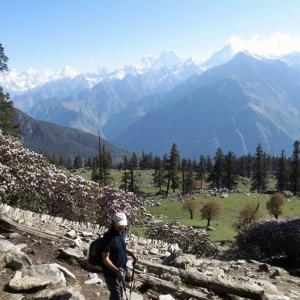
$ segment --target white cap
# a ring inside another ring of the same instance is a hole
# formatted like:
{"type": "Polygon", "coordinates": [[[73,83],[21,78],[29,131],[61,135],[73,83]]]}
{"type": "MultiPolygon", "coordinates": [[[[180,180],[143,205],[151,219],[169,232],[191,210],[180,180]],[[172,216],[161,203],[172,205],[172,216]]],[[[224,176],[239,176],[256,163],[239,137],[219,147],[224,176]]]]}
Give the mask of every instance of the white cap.
{"type": "Polygon", "coordinates": [[[113,216],[112,221],[113,219],[113,221],[116,225],[127,226],[128,222],[127,224],[127,218],[125,213],[121,212],[116,212],[113,216]]]}

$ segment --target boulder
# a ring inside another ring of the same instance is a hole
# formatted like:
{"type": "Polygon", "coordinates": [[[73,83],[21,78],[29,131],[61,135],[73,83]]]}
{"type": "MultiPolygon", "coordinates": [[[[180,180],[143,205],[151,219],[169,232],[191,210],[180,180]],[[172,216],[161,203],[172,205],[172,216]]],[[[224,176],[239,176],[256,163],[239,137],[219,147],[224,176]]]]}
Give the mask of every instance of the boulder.
{"type": "Polygon", "coordinates": [[[39,288],[43,288],[47,286],[50,282],[50,281],[44,278],[38,278],[30,276],[23,276],[23,274],[19,271],[17,271],[14,277],[10,280],[8,285],[11,290],[16,291],[26,291],[39,288]]]}
{"type": "Polygon", "coordinates": [[[22,235],[16,232],[11,233],[9,235],[9,239],[16,239],[22,237],[22,235]]]}
{"type": "Polygon", "coordinates": [[[50,285],[54,287],[58,287],[65,286],[66,284],[66,280],[63,272],[54,264],[41,264],[37,265],[34,265],[27,267],[22,268],[22,276],[26,276],[33,277],[37,278],[41,280],[47,281],[50,285]]]}
{"type": "Polygon", "coordinates": [[[76,231],[73,229],[69,231],[66,233],[66,236],[72,239],[75,239],[77,235],[76,231]]]}
{"type": "Polygon", "coordinates": [[[81,259],[85,259],[85,257],[83,253],[83,251],[77,249],[69,248],[63,248],[59,249],[59,250],[63,256],[65,256],[69,258],[81,259]]]}
{"type": "Polygon", "coordinates": [[[33,298],[35,300],[57,300],[61,299],[62,300],[66,299],[69,300],[85,300],[85,298],[81,293],[79,290],[74,287],[66,287],[68,288],[48,289],[44,290],[34,295],[33,298]]]}
{"type": "Polygon", "coordinates": [[[24,266],[28,266],[32,265],[31,261],[28,256],[24,253],[16,246],[7,240],[1,239],[0,240],[0,265],[9,267],[13,269],[13,270],[17,270],[23,267],[24,266]]]}
{"type": "Polygon", "coordinates": [[[2,299],[11,300],[21,300],[25,299],[23,294],[6,293],[5,293],[3,294],[4,298],[2,299]]]}

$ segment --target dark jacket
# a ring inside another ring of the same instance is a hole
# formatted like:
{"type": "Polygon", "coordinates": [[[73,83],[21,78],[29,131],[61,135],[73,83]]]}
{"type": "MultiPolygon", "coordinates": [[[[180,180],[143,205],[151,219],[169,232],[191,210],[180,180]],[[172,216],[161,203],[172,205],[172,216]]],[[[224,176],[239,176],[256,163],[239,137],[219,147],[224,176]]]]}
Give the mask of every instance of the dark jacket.
{"type": "MultiPolygon", "coordinates": [[[[114,227],[112,227],[104,234],[101,252],[107,252],[109,253],[109,257],[112,262],[117,268],[121,268],[125,270],[126,270],[126,265],[128,257],[127,256],[126,245],[125,240],[125,236],[123,233],[119,233],[114,227]]],[[[116,274],[112,271],[104,264],[103,268],[103,272],[107,275],[112,276],[116,276],[116,274]]]]}

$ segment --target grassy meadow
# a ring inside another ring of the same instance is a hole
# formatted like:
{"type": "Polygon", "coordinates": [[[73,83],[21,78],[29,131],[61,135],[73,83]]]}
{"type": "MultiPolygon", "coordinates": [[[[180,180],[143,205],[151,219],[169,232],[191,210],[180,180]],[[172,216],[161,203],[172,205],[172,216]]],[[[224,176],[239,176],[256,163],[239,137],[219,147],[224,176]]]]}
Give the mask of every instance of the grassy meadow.
{"type": "MultiPolygon", "coordinates": [[[[198,194],[195,195],[198,205],[194,213],[194,217],[191,221],[188,211],[184,210],[182,206],[182,197],[178,189],[175,193],[171,193],[166,199],[155,195],[158,189],[153,186],[152,181],[153,170],[139,170],[134,172],[141,191],[145,193],[146,198],[158,200],[162,205],[155,207],[146,207],[149,212],[167,222],[177,221],[185,225],[200,227],[206,227],[207,221],[201,219],[200,208],[206,201],[213,200],[217,201],[220,205],[221,210],[220,215],[216,220],[212,220],[211,224],[216,230],[208,233],[212,240],[233,239],[236,234],[234,226],[239,214],[240,209],[246,204],[250,202],[260,203],[260,212],[262,216],[268,216],[269,214],[266,208],[266,202],[270,199],[270,195],[258,194],[249,193],[250,187],[250,179],[245,179],[238,187],[241,193],[233,194],[229,194],[229,198],[213,197],[206,198],[204,195],[198,194]]],[[[292,197],[285,200],[282,217],[289,218],[300,216],[300,197],[292,197]]],[[[121,185],[122,171],[116,170],[111,170],[111,184],[117,186],[121,185]]],[[[80,175],[87,179],[91,178],[91,170],[79,169],[74,173],[80,175]]],[[[275,186],[275,180],[270,179],[268,187],[271,188],[275,186]]],[[[135,232],[141,233],[143,232],[135,227],[135,232]]]]}

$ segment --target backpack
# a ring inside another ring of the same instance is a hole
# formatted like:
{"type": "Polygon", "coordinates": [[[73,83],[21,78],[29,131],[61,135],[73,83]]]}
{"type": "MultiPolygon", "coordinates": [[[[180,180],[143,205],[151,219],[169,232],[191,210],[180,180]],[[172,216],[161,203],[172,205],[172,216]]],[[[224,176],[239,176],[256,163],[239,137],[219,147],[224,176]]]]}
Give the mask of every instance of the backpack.
{"type": "Polygon", "coordinates": [[[104,241],[103,237],[99,237],[99,238],[93,241],[90,245],[89,249],[88,262],[90,265],[101,266],[101,267],[103,266],[102,253],[102,246],[104,241]]]}

